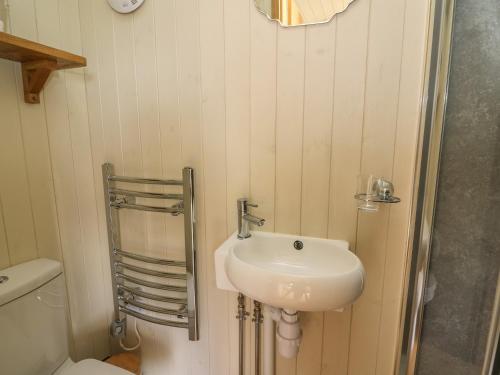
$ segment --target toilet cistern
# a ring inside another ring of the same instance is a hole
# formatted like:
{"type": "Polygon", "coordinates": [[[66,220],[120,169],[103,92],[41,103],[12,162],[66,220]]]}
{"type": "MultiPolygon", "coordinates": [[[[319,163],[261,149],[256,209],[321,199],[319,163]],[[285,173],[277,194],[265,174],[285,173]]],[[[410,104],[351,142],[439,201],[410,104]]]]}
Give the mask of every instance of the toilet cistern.
{"type": "Polygon", "coordinates": [[[248,238],[251,236],[249,229],[249,223],[259,226],[263,226],[265,222],[265,219],[254,216],[248,213],[248,207],[258,207],[258,205],[250,203],[247,198],[241,198],[237,200],[238,214],[238,232],[237,237],[241,240],[248,238]]]}

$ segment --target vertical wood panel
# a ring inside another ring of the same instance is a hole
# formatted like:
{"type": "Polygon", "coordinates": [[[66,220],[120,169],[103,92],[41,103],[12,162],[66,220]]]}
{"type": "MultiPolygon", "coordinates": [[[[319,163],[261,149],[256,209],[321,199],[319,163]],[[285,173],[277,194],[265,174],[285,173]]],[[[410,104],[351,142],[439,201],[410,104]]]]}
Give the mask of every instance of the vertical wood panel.
{"type": "Polygon", "coordinates": [[[10,31],[13,35],[28,39],[33,38],[36,40],[37,36],[37,25],[35,21],[36,18],[34,2],[33,0],[17,0],[15,1],[9,1],[9,8],[8,12],[10,31]]]}
{"type": "MultiPolygon", "coordinates": [[[[116,86],[118,115],[121,133],[121,147],[128,151],[123,153],[123,167],[116,173],[121,173],[132,176],[139,176],[143,174],[142,165],[141,143],[138,114],[138,101],[136,71],[136,64],[134,52],[134,17],[113,13],[111,16],[112,23],[114,54],[115,63],[116,79],[116,86]]],[[[144,232],[141,237],[144,242],[144,232]]]]}
{"type": "Polygon", "coordinates": [[[276,117],[276,55],[277,49],[276,42],[277,28],[276,23],[270,21],[263,17],[254,7],[251,13],[251,93],[250,102],[251,106],[250,155],[250,198],[254,203],[259,204],[259,208],[255,209],[255,213],[266,219],[266,224],[262,229],[268,231],[274,231],[274,206],[276,135],[275,131],[276,117]]]}
{"type": "MultiPolygon", "coordinates": [[[[225,81],[224,14],[223,1],[205,0],[200,0],[200,35],[202,104],[203,140],[205,191],[205,218],[207,265],[207,283],[209,303],[209,313],[208,318],[210,347],[218,347],[230,348],[228,320],[233,318],[233,314],[229,315],[227,293],[217,289],[215,285],[215,270],[213,252],[227,237],[227,224],[226,162],[225,91],[225,81]]],[[[211,350],[210,355],[210,374],[229,374],[230,350],[211,350]]]]}
{"type": "MultiPolygon", "coordinates": [[[[89,290],[89,309],[96,305],[105,306],[108,302],[101,286],[104,282],[100,258],[99,237],[99,228],[96,220],[97,214],[96,199],[94,187],[91,145],[88,123],[88,114],[86,106],[85,83],[82,69],[65,72],[66,88],[66,95],[68,103],[69,125],[70,137],[72,145],[73,160],[78,208],[85,265],[85,273],[89,290]]],[[[80,35],[79,10],[77,0],[59,0],[60,23],[60,29],[67,31],[63,35],[62,47],[70,51],[81,54],[82,49],[80,35]]],[[[94,351],[92,356],[103,359],[109,355],[107,309],[100,309],[90,316],[90,324],[94,327],[93,340],[94,351]]]]}
{"type": "MultiPolygon", "coordinates": [[[[169,178],[181,178],[183,164],[181,126],[179,116],[179,94],[177,46],[176,5],[174,1],[167,2],[160,0],[155,0],[154,9],[156,37],[157,81],[158,85],[159,121],[161,140],[163,175],[169,178]]],[[[189,349],[185,331],[166,327],[161,331],[156,333],[158,344],[157,352],[160,357],[155,360],[160,363],[159,371],[178,374],[188,374],[190,370],[185,364],[189,359],[189,349]],[[164,358],[164,352],[175,350],[175,355],[164,358]]],[[[166,216],[166,256],[170,259],[177,259],[181,260],[185,258],[184,250],[183,225],[183,218],[166,216]]],[[[177,187],[169,190],[178,191],[177,187]]]]}
{"type": "MultiPolygon", "coordinates": [[[[94,355],[94,346],[92,334],[86,328],[92,325],[88,280],[86,272],[86,261],[84,248],[82,242],[82,231],[75,177],[75,167],[69,125],[69,112],[64,72],[54,72],[44,87],[44,100],[52,160],[54,168],[54,180],[61,237],[61,242],[65,264],[71,271],[66,273],[68,287],[76,354],[76,358],[88,357],[94,355]]],[[[54,23],[54,14],[60,15],[57,0],[52,0],[41,5],[37,3],[36,11],[39,41],[62,48],[63,42],[58,17],[54,23]]]]}
{"type": "MultiPolygon", "coordinates": [[[[153,2],[147,2],[133,16],[134,55],[137,91],[137,101],[143,168],[142,175],[147,176],[159,176],[163,175],[161,142],[158,115],[158,100],[156,54],[155,24],[153,2]]],[[[146,219],[148,235],[147,242],[147,251],[154,256],[161,256],[165,246],[165,215],[160,215],[156,213],[146,213],[146,219]]],[[[158,190],[158,187],[146,187],[147,190],[158,190]]]]}
{"type": "MultiPolygon", "coordinates": [[[[123,166],[119,173],[129,176],[140,176],[144,175],[141,139],[141,132],[139,126],[138,99],[134,38],[134,18],[115,13],[112,15],[115,52],[116,66],[116,80],[118,99],[119,120],[121,136],[121,146],[123,150],[123,166]]],[[[146,230],[145,213],[138,211],[121,211],[120,215],[121,239],[123,248],[141,252],[145,251],[148,243],[146,230]]]]}
{"type": "MultiPolygon", "coordinates": [[[[348,240],[352,251],[356,251],[356,233],[357,215],[356,202],[352,197],[357,188],[357,177],[360,172],[363,117],[368,27],[369,1],[363,1],[352,4],[347,12],[337,16],[334,92],[334,104],[332,146],[329,223],[328,238],[348,240]]],[[[351,307],[347,307],[344,312],[325,312],[323,336],[324,344],[323,349],[322,374],[346,374],[348,365],[351,312],[351,307]]]]}
{"type": "Polygon", "coordinates": [[[424,60],[418,57],[425,55],[427,34],[423,32],[429,21],[429,6],[419,6],[411,1],[406,1],[404,36],[401,69],[401,77],[399,93],[396,138],[394,147],[393,180],[397,190],[396,194],[402,198],[401,204],[391,210],[389,225],[387,251],[380,323],[380,331],[377,346],[379,347],[376,374],[381,375],[391,372],[397,361],[398,339],[403,301],[398,297],[403,295],[404,274],[408,245],[407,227],[410,215],[414,178],[412,166],[416,163],[418,134],[422,101],[423,82],[421,78],[424,74],[424,60]]]}
{"type": "MultiPolygon", "coordinates": [[[[137,87],[137,106],[138,112],[140,149],[142,156],[142,168],[141,175],[146,177],[153,176],[163,176],[163,163],[158,111],[157,67],[156,62],[156,49],[154,2],[144,3],[133,16],[133,48],[136,80],[134,82],[137,87]]],[[[154,213],[145,213],[146,241],[138,251],[154,256],[163,256],[165,252],[166,232],[165,233],[166,224],[165,215],[154,213]]],[[[154,358],[161,358],[162,354],[160,350],[162,341],[154,325],[141,323],[141,326],[147,326],[151,342],[155,345],[151,350],[154,358]]],[[[145,190],[158,192],[163,188],[152,186],[144,186],[145,190]]],[[[122,143],[122,149],[126,149],[122,143]]]]}
{"type": "MultiPolygon", "coordinates": [[[[392,178],[392,169],[394,154],[394,145],[396,129],[403,33],[404,15],[404,2],[399,0],[389,1],[372,0],[371,7],[365,100],[365,112],[362,157],[362,173],[392,178]],[[387,22],[388,18],[393,22],[387,22]]],[[[383,288],[383,283],[387,250],[387,241],[390,207],[383,206],[376,215],[359,214],[357,253],[365,266],[366,274],[365,292],[353,308],[352,327],[349,362],[349,374],[374,374],[376,370],[383,288]]]]}
{"type": "Polygon", "coordinates": [[[369,1],[358,1],[351,5],[348,12],[338,16],[337,20],[335,65],[333,130],[332,139],[332,165],[329,231],[329,237],[345,239],[354,247],[356,238],[356,223],[357,217],[356,202],[352,197],[357,188],[357,177],[360,172],[362,139],[362,131],[364,115],[364,106],[368,29],[369,1]]]}
{"type": "Polygon", "coordinates": [[[325,237],[327,233],[329,193],[330,179],[329,172],[330,168],[333,101],[335,39],[336,19],[332,22],[307,29],[306,40],[306,58],[304,120],[303,169],[302,178],[302,215],[301,230],[304,235],[325,237]]]}
{"type": "MultiPolygon", "coordinates": [[[[38,256],[61,260],[61,253],[59,238],[55,199],[47,131],[45,119],[44,107],[39,105],[33,106],[24,102],[24,94],[20,66],[15,64],[16,77],[19,109],[29,185],[38,250],[38,256]]],[[[37,36],[34,5],[32,1],[16,1],[11,4],[9,13],[11,29],[15,35],[30,39],[36,40],[37,36]]]]}
{"type": "MultiPolygon", "coordinates": [[[[248,0],[235,0],[233,1],[224,1],[225,57],[226,125],[226,149],[227,229],[228,233],[232,233],[236,230],[237,220],[236,199],[243,197],[248,197],[250,192],[250,55],[250,31],[250,11],[253,4],[248,0]]],[[[238,373],[238,322],[235,318],[237,311],[237,298],[236,293],[228,293],[229,336],[230,345],[230,374],[238,373]]],[[[246,340],[246,373],[249,374],[249,341],[246,340]]],[[[246,328],[250,327],[248,320],[246,328]]],[[[247,338],[251,335],[247,334],[247,338]]]]}
{"type": "MultiPolygon", "coordinates": [[[[121,150],[128,150],[122,154],[122,169],[116,172],[128,176],[140,176],[144,175],[141,139],[141,133],[139,125],[138,100],[135,53],[135,22],[136,16],[127,16],[113,12],[112,18],[116,73],[117,98],[121,139],[121,150]]],[[[146,218],[146,214],[141,211],[120,211],[120,224],[121,244],[123,248],[145,254],[148,250],[148,244],[146,218]]],[[[147,349],[149,343],[153,342],[153,348],[157,347],[154,335],[149,335],[144,326],[148,323],[142,324],[137,323],[144,332],[144,345],[147,349]]],[[[134,329],[135,319],[131,318],[127,327],[128,331],[128,345],[132,345],[130,337],[134,337],[134,329]]],[[[141,18],[139,12],[137,17],[141,18]]]]}
{"type": "Polygon", "coordinates": [[[237,221],[236,200],[241,197],[249,194],[250,180],[249,168],[250,164],[250,68],[250,40],[251,36],[250,25],[250,9],[251,3],[247,0],[224,1],[225,43],[226,126],[227,169],[228,201],[227,205],[228,215],[228,231],[235,230],[237,221]]]}
{"type": "MultiPolygon", "coordinates": [[[[182,158],[181,133],[178,102],[179,100],[178,61],[176,40],[177,38],[175,2],[167,2],[159,0],[155,0],[155,18],[157,54],[159,110],[159,119],[163,160],[164,176],[171,178],[181,178],[183,165],[182,158]]],[[[172,259],[184,259],[183,221],[167,215],[166,219],[167,231],[167,251],[165,255],[172,259]]]]}
{"type": "Polygon", "coordinates": [[[97,61],[99,82],[100,99],[101,122],[103,137],[103,156],[105,160],[113,163],[118,171],[123,170],[121,135],[119,116],[115,50],[113,36],[113,15],[112,11],[104,1],[98,0],[92,0],[92,17],[94,24],[97,61]]]}
{"type": "MultiPolygon", "coordinates": [[[[101,243],[103,279],[107,288],[106,292],[108,304],[108,322],[112,317],[112,302],[111,279],[107,237],[107,233],[101,177],[101,164],[105,162],[113,163],[117,171],[123,171],[123,163],[119,115],[118,96],[113,28],[113,12],[106,3],[98,0],[85,1],[80,0],[80,15],[82,26],[82,37],[84,50],[87,54],[88,64],[85,77],[86,81],[91,140],[93,149],[95,189],[98,201],[101,243]]],[[[117,350],[116,340],[112,349],[117,350]]]]}
{"type": "Polygon", "coordinates": [[[97,212],[96,223],[98,224],[99,236],[99,258],[101,265],[100,270],[96,270],[96,278],[102,277],[103,283],[100,288],[103,290],[105,301],[102,307],[110,322],[112,318],[112,300],[111,281],[107,239],[103,186],[101,182],[102,177],[101,170],[101,163],[106,160],[104,156],[105,151],[102,124],[101,99],[98,60],[92,1],[78,0],[81,32],[82,52],[87,59],[87,67],[83,69],[85,78],[86,98],[88,122],[88,127],[92,151],[91,153],[93,166],[94,188],[96,199],[97,212]],[[101,271],[101,276],[97,273],[101,271]]]}
{"type": "MultiPolygon", "coordinates": [[[[3,200],[4,240],[4,251],[8,251],[7,240],[10,244],[10,259],[7,253],[2,254],[3,262],[8,261],[4,266],[12,265],[38,257],[38,242],[36,237],[37,229],[41,229],[35,219],[32,201],[33,183],[39,182],[35,180],[30,182],[29,173],[31,165],[30,150],[25,150],[22,130],[23,122],[23,113],[16,95],[17,85],[14,78],[17,74],[16,64],[3,61],[0,74],[2,83],[1,102],[2,123],[6,128],[2,128],[0,164],[0,171],[4,177],[0,189],[0,196],[3,200]]],[[[11,10],[10,15],[11,28],[14,34],[22,36],[34,30],[34,26],[28,22],[24,23],[19,19],[19,11],[27,8],[23,2],[11,10]]],[[[31,14],[25,15],[29,21],[34,9],[31,5],[31,14]]],[[[45,237],[43,233],[38,233],[42,236],[40,244],[46,245],[43,241],[45,237]]],[[[43,254],[47,250],[47,246],[43,246],[43,254]]]]}
{"type": "MultiPolygon", "coordinates": [[[[275,194],[276,132],[276,91],[277,25],[263,17],[253,6],[250,17],[251,42],[250,69],[251,88],[250,105],[250,198],[252,202],[260,206],[252,210],[256,215],[265,218],[266,222],[262,230],[267,231],[274,231],[275,194]]],[[[254,331],[253,324],[246,329],[251,329],[250,340],[250,357],[246,360],[250,362],[250,374],[255,372],[255,362],[251,358],[255,357],[254,331]]],[[[249,308],[253,312],[253,304],[249,308]]]]}
{"type": "MultiPolygon", "coordinates": [[[[278,28],[277,75],[277,104],[276,127],[276,187],[275,228],[276,232],[296,234],[300,232],[301,221],[302,165],[303,128],[304,112],[305,37],[305,28],[287,29],[278,28]]],[[[296,359],[287,359],[277,354],[276,359],[276,374],[283,374],[292,375],[296,373],[296,359]]]]}
{"type": "Polygon", "coordinates": [[[305,36],[305,27],[287,30],[282,28],[278,29],[277,76],[276,153],[276,187],[275,228],[277,232],[288,233],[299,233],[301,220],[301,195],[302,157],[304,114],[305,36]]]}
{"type": "Polygon", "coordinates": [[[201,220],[197,223],[198,249],[198,266],[200,333],[200,342],[190,343],[189,350],[189,355],[192,360],[190,364],[192,374],[200,375],[210,373],[209,342],[207,279],[207,252],[205,244],[205,230],[203,221],[205,209],[204,194],[204,178],[202,149],[201,114],[200,55],[199,0],[176,0],[175,4],[177,12],[176,25],[178,38],[177,43],[179,80],[181,84],[179,88],[179,111],[181,127],[181,141],[183,164],[193,167],[196,171],[195,180],[195,187],[197,194],[197,207],[196,216],[201,220]]]}
{"type": "MultiPolygon", "coordinates": [[[[116,59],[113,32],[113,12],[105,2],[97,0],[92,0],[83,5],[80,0],[80,7],[87,8],[87,21],[93,24],[92,32],[87,35],[82,35],[83,38],[87,38],[87,49],[94,55],[94,61],[87,70],[86,83],[90,80],[91,85],[87,84],[87,96],[90,110],[89,116],[94,158],[94,178],[98,186],[96,193],[100,202],[98,206],[104,208],[103,193],[101,179],[101,164],[105,162],[113,163],[117,171],[124,171],[118,99],[118,92],[116,70],[116,59]]],[[[109,280],[106,284],[109,288],[107,292],[109,321],[111,320],[112,302],[111,280],[105,216],[105,212],[100,210],[99,214],[101,225],[101,243],[104,280],[109,280]]],[[[119,350],[115,339],[115,347],[111,350],[119,350]]]]}
{"type": "MultiPolygon", "coordinates": [[[[304,120],[302,191],[302,205],[301,234],[318,237],[327,237],[328,227],[331,149],[332,129],[335,41],[336,19],[331,22],[311,28],[307,28],[306,39],[306,58],[304,120]]],[[[321,371],[323,336],[323,321],[324,313],[320,312],[301,314],[303,331],[302,345],[297,361],[297,375],[319,375],[321,371]]]]}
{"type": "Polygon", "coordinates": [[[13,265],[36,258],[38,254],[30,196],[21,130],[21,126],[16,93],[16,83],[14,77],[14,64],[3,59],[0,63],[0,77],[2,77],[2,90],[0,90],[0,113],[2,113],[2,135],[0,139],[0,175],[3,176],[0,186],[0,197],[2,201],[4,219],[10,260],[13,265]]]}
{"type": "MultiPolygon", "coordinates": [[[[66,92],[68,100],[70,134],[72,146],[73,160],[75,175],[75,191],[76,195],[74,198],[77,202],[78,218],[80,222],[82,245],[81,249],[85,267],[84,271],[89,292],[88,310],[95,312],[88,317],[89,323],[94,329],[92,336],[94,347],[93,357],[104,358],[109,356],[108,329],[107,309],[103,308],[95,311],[91,306],[105,306],[110,303],[105,294],[102,286],[106,281],[102,270],[103,266],[100,257],[101,253],[97,212],[92,158],[90,146],[90,136],[88,132],[88,121],[86,109],[82,105],[85,101],[85,89],[83,76],[79,73],[66,73],[66,92]]],[[[73,298],[82,298],[74,296],[73,298]]]]}

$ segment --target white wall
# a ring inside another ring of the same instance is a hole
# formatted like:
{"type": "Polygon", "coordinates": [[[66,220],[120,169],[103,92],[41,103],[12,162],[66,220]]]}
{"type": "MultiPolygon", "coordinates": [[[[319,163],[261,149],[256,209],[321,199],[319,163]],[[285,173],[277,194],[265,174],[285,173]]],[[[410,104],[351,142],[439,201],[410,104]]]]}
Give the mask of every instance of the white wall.
{"type": "MultiPolygon", "coordinates": [[[[235,295],[216,290],[212,255],[215,248],[236,228],[235,199],[247,195],[261,206],[254,212],[268,219],[264,230],[346,239],[364,263],[367,273],[366,290],[358,302],[344,313],[319,313],[303,315],[304,341],[297,361],[278,360],[278,374],[323,375],[327,374],[382,375],[392,374],[396,353],[413,174],[420,109],[429,1],[391,0],[359,0],[327,25],[282,29],[256,11],[251,0],[149,0],[133,15],[114,14],[103,0],[10,0],[13,33],[86,55],[88,68],[53,74],[38,105],[23,104],[19,68],[8,62],[0,61],[0,107],[2,112],[0,146],[0,208],[0,262],[3,267],[38,256],[62,257],[66,269],[77,358],[108,354],[107,326],[110,318],[111,298],[100,165],[105,161],[113,162],[120,174],[159,177],[178,177],[184,164],[196,168],[200,260],[201,342],[188,343],[185,331],[139,323],[146,338],[143,349],[146,374],[235,374],[237,370],[237,329],[235,295]],[[358,215],[353,197],[359,172],[382,175],[392,179],[403,202],[373,215],[358,215]]],[[[128,246],[161,256],[182,257],[182,220],[155,214],[127,213],[122,218],[123,243],[128,246]]],[[[248,375],[253,363],[247,359],[248,375]]]]}
{"type": "MultiPolygon", "coordinates": [[[[110,349],[106,331],[108,322],[107,309],[102,307],[108,305],[107,285],[108,279],[103,272],[102,254],[97,223],[97,206],[92,173],[92,164],[83,70],[52,73],[43,92],[40,105],[24,104],[20,66],[0,59],[0,111],[1,115],[0,158],[0,208],[0,267],[5,267],[38,257],[46,257],[64,260],[70,303],[74,341],[73,351],[79,356],[106,356],[110,349]]],[[[17,35],[81,54],[81,46],[78,3],[74,1],[40,0],[9,0],[12,32],[17,35]]]]}

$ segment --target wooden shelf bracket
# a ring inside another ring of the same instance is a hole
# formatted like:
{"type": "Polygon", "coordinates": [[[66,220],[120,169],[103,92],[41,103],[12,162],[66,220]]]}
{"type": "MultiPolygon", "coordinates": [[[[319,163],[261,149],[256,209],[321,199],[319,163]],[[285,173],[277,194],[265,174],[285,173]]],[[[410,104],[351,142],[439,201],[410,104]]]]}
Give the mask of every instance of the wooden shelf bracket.
{"type": "Polygon", "coordinates": [[[24,90],[24,98],[26,103],[39,103],[40,101],[39,94],[52,71],[57,70],[57,64],[55,61],[47,60],[39,60],[22,63],[22,74],[24,90]]]}
{"type": "Polygon", "coordinates": [[[17,37],[8,33],[0,32],[0,58],[21,62],[24,94],[25,103],[40,103],[39,94],[51,73],[56,70],[82,67],[86,66],[86,59],[82,56],[77,55],[32,41],[17,37]]]}

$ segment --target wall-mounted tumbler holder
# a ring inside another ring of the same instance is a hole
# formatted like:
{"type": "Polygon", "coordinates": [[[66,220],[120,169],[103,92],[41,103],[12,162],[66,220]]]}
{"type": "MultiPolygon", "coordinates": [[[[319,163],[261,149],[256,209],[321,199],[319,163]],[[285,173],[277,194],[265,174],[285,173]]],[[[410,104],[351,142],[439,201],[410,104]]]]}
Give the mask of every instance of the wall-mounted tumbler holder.
{"type": "Polygon", "coordinates": [[[374,212],[378,211],[378,205],[382,203],[383,204],[399,203],[401,199],[394,196],[394,187],[391,182],[381,177],[376,177],[371,175],[369,176],[359,176],[358,191],[355,195],[355,199],[361,201],[357,208],[362,211],[374,212]]]}

